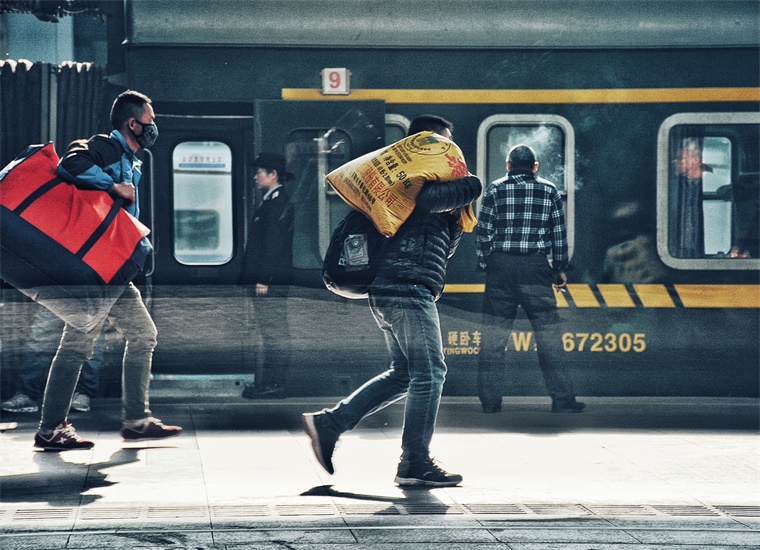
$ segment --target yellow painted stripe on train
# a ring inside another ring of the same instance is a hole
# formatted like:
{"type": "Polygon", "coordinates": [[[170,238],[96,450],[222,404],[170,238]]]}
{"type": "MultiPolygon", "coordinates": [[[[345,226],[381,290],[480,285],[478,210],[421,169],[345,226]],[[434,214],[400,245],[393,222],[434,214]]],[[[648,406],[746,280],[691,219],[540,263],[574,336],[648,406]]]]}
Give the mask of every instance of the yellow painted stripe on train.
{"type": "Polygon", "coordinates": [[[444,292],[449,293],[485,293],[485,284],[447,284],[444,289],[444,292]]]}
{"type": "MultiPolygon", "coordinates": [[[[684,308],[739,308],[760,309],[760,285],[673,285],[684,308]]],[[[632,287],[644,308],[673,308],[677,307],[665,286],[660,284],[636,284],[632,287]]],[[[636,304],[623,284],[600,284],[596,286],[608,308],[635,308],[636,304]]],[[[566,286],[576,308],[600,308],[601,305],[594,295],[592,287],[586,284],[570,284],[566,286]]],[[[447,293],[472,294],[482,294],[485,290],[485,284],[449,284],[443,291],[447,293]]],[[[570,303],[565,293],[556,292],[557,305],[561,308],[570,308],[570,303]]]]}
{"type": "Polygon", "coordinates": [[[638,284],[633,286],[644,307],[651,308],[675,308],[676,305],[664,285],[646,285],[638,284]]]}
{"type": "Polygon", "coordinates": [[[674,285],[677,292],[685,308],[760,308],[760,286],[756,285],[674,285]]]}
{"type": "Polygon", "coordinates": [[[566,292],[556,291],[556,289],[554,294],[557,302],[557,306],[560,308],[569,308],[570,306],[568,301],[566,292]]]}
{"type": "Polygon", "coordinates": [[[624,285],[620,284],[599,284],[597,287],[605,302],[608,307],[635,308],[636,305],[624,285]]]}
{"type": "Polygon", "coordinates": [[[323,95],[319,89],[283,88],[281,92],[282,100],[382,100],[389,104],[597,104],[707,102],[753,102],[760,101],[760,87],[741,87],[739,88],[647,88],[550,90],[544,89],[522,90],[472,90],[450,89],[361,89],[353,90],[347,95],[323,95]]]}
{"type": "Polygon", "coordinates": [[[577,308],[598,308],[600,305],[592,290],[589,285],[583,284],[568,284],[567,288],[577,308]]]}

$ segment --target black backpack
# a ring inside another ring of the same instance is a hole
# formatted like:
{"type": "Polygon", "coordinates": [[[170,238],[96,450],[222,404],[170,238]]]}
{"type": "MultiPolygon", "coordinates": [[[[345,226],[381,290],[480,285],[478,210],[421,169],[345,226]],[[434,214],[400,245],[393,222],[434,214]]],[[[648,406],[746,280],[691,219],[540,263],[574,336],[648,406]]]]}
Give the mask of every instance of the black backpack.
{"type": "Polygon", "coordinates": [[[334,293],[345,298],[358,299],[367,297],[369,286],[375,277],[380,253],[385,237],[379,233],[370,219],[360,212],[352,210],[339,224],[333,232],[323,263],[323,280],[326,287],[334,293]]]}

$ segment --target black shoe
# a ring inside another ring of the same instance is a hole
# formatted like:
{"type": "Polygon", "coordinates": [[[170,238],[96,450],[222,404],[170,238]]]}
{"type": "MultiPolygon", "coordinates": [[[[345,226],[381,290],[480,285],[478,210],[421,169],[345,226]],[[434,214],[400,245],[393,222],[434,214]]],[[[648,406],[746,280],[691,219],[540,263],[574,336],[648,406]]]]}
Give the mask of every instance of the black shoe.
{"type": "Polygon", "coordinates": [[[324,426],[323,421],[322,413],[307,413],[302,415],[302,419],[304,430],[311,440],[313,450],[318,461],[323,468],[330,474],[334,474],[334,468],[332,462],[332,456],[340,436],[340,434],[324,426]]]}
{"type": "Polygon", "coordinates": [[[415,464],[403,466],[400,465],[394,481],[400,486],[454,487],[463,481],[463,476],[447,472],[437,465],[432,459],[430,459],[415,464]]]}
{"type": "Polygon", "coordinates": [[[576,401],[575,397],[568,399],[561,399],[553,400],[552,405],[552,413],[578,413],[582,412],[585,408],[585,403],[576,401]]]}
{"type": "Polygon", "coordinates": [[[502,408],[501,402],[497,404],[493,405],[489,405],[483,404],[482,408],[484,413],[496,413],[501,412],[502,408]]]}
{"type": "Polygon", "coordinates": [[[285,391],[282,386],[274,385],[263,386],[251,385],[250,384],[245,386],[242,395],[243,398],[252,399],[281,399],[285,397],[285,391]]]}

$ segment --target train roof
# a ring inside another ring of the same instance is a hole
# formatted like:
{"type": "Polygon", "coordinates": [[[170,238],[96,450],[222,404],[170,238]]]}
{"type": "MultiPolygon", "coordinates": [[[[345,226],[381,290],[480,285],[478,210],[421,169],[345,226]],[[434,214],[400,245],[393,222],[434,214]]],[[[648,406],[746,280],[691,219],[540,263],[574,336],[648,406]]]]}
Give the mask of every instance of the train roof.
{"type": "Polygon", "coordinates": [[[134,46],[154,45],[367,48],[629,48],[739,46],[757,46],[760,42],[760,3],[756,0],[160,0],[127,0],[127,43],[134,46]]]}

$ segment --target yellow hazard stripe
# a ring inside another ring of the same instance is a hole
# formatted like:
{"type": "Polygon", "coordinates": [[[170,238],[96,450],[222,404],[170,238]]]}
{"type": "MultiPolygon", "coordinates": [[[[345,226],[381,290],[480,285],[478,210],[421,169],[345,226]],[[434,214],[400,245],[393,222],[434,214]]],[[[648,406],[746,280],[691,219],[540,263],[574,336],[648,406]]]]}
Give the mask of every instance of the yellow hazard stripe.
{"type": "MultiPolygon", "coordinates": [[[[585,284],[568,284],[566,293],[556,293],[558,307],[565,308],[571,307],[571,302],[575,308],[633,308],[637,307],[652,308],[737,308],[760,309],[760,285],[674,285],[675,298],[664,284],[631,284],[632,293],[624,284],[601,284],[593,286],[585,284]]],[[[446,286],[444,292],[464,294],[482,293],[486,290],[484,284],[452,284],[446,286]]]]}
{"type": "Polygon", "coordinates": [[[667,289],[664,285],[632,285],[643,306],[647,308],[675,308],[676,305],[669,293],[667,289]]]}
{"type": "Polygon", "coordinates": [[[675,285],[676,290],[684,306],[688,308],[760,308],[760,285],[675,285]]]}
{"type": "Polygon", "coordinates": [[[637,306],[624,285],[614,284],[599,284],[597,287],[604,301],[608,307],[634,308],[637,306]]]}
{"type": "Polygon", "coordinates": [[[283,88],[281,94],[283,100],[382,100],[389,104],[596,104],[710,102],[760,102],[760,87],[740,87],[738,88],[647,88],[550,90],[544,89],[522,90],[472,90],[450,89],[363,89],[353,90],[347,95],[323,95],[319,89],[283,88]]]}

